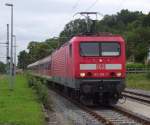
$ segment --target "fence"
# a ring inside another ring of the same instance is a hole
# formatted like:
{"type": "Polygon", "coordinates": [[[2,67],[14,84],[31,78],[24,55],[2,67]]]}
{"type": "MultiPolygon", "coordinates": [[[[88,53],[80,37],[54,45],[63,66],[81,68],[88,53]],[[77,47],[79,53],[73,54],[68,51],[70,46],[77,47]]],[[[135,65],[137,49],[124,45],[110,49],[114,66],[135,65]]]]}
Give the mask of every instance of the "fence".
{"type": "Polygon", "coordinates": [[[150,72],[150,68],[127,68],[127,73],[146,73],[150,72]]]}

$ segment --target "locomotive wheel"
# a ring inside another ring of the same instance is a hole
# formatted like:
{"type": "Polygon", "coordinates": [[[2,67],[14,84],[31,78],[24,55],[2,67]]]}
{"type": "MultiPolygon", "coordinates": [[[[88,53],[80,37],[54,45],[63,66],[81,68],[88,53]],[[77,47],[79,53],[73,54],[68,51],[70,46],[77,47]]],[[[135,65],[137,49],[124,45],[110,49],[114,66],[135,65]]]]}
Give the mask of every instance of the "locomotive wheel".
{"type": "Polygon", "coordinates": [[[72,90],[70,94],[70,97],[73,99],[77,98],[74,96],[76,96],[74,90],[72,90]]]}
{"type": "Polygon", "coordinates": [[[118,100],[118,96],[116,94],[112,96],[111,97],[109,93],[105,94],[107,93],[103,94],[106,96],[103,96],[102,104],[106,106],[108,106],[116,104],[118,100]]]}
{"type": "Polygon", "coordinates": [[[70,96],[71,98],[76,100],[80,100],[80,96],[78,91],[72,90],[71,91],[70,96]]]}
{"type": "Polygon", "coordinates": [[[115,95],[111,98],[108,99],[110,100],[108,100],[110,105],[113,105],[117,103],[119,99],[118,95],[117,94],[113,94],[115,95]]]}
{"type": "Polygon", "coordinates": [[[93,106],[94,105],[93,100],[92,98],[89,98],[84,95],[81,95],[80,98],[80,102],[84,105],[89,106],[93,106]]]}

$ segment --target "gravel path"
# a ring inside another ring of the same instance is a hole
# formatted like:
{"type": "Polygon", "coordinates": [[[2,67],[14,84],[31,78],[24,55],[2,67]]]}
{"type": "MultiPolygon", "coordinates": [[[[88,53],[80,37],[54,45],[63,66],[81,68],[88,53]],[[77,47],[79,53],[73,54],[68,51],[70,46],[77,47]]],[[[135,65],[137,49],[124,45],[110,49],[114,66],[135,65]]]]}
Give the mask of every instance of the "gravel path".
{"type": "Polygon", "coordinates": [[[50,114],[50,116],[49,117],[53,119],[50,119],[50,121],[49,125],[104,125],[98,121],[87,113],[83,111],[73,104],[66,99],[60,96],[54,92],[50,90],[49,91],[49,96],[50,96],[53,103],[53,104],[52,108],[53,106],[54,113],[50,114]]]}
{"type": "MultiPolygon", "coordinates": [[[[87,113],[83,111],[79,108],[66,99],[62,97],[56,93],[50,90],[49,91],[49,95],[51,98],[52,103],[53,103],[52,107],[54,111],[49,113],[50,121],[48,125],[104,125],[98,121],[90,115],[87,113]]],[[[127,99],[125,103],[123,104],[118,103],[117,105],[126,109],[143,117],[143,116],[149,118],[150,118],[150,105],[145,105],[130,99],[127,99]]]]}
{"type": "Polygon", "coordinates": [[[150,118],[150,105],[137,102],[137,101],[130,99],[127,98],[126,102],[122,104],[121,104],[118,102],[117,106],[119,106],[134,113],[138,114],[139,116],[143,116],[149,118],[150,118]]]}

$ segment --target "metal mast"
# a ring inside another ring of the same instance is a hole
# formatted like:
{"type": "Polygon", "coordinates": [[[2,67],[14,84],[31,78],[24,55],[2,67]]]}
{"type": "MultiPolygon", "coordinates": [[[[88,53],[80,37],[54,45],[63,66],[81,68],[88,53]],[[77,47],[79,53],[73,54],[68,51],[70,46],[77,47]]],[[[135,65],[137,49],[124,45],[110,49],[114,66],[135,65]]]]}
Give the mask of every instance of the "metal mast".
{"type": "Polygon", "coordinates": [[[13,4],[6,3],[5,5],[11,7],[11,42],[10,55],[10,69],[11,79],[10,90],[13,90],[14,78],[14,71],[13,58],[13,4]]]}

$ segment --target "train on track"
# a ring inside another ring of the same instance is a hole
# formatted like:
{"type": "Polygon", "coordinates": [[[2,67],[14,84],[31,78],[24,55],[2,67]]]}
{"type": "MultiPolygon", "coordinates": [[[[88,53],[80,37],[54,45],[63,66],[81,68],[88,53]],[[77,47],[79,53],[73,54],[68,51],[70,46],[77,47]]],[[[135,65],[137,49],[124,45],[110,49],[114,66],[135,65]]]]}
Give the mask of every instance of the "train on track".
{"type": "Polygon", "coordinates": [[[88,105],[99,104],[113,104],[117,103],[118,99],[122,97],[121,93],[125,88],[125,84],[126,70],[125,66],[126,62],[125,47],[125,41],[122,36],[118,35],[106,34],[102,34],[94,34],[90,35],[84,34],[75,36],[68,42],[67,42],[57,49],[50,55],[32,64],[28,65],[28,69],[32,71],[33,74],[38,76],[47,78],[50,81],[49,84],[55,84],[55,87],[62,91],[63,91],[73,98],[80,100],[84,104],[88,105]]]}

